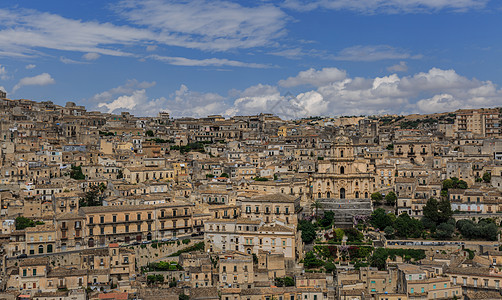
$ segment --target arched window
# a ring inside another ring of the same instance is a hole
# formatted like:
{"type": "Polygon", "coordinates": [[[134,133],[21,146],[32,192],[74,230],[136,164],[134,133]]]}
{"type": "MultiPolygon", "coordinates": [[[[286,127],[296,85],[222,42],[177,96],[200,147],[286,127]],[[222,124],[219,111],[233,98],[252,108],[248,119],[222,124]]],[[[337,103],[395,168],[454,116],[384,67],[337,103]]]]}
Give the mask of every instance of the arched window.
{"type": "Polygon", "coordinates": [[[341,166],[340,169],[340,174],[344,174],[345,173],[345,169],[344,166],[341,166]]]}
{"type": "Polygon", "coordinates": [[[355,198],[359,198],[359,193],[357,190],[355,193],[355,198]]]}
{"type": "Polygon", "coordinates": [[[365,198],[368,198],[368,192],[365,192],[365,198]]]}
{"type": "Polygon", "coordinates": [[[321,198],[321,193],[319,191],[318,196],[318,198],[321,198]]]}
{"type": "Polygon", "coordinates": [[[53,246],[54,245],[50,244],[48,245],[47,246],[47,253],[52,253],[53,251],[53,246]]]}
{"type": "Polygon", "coordinates": [[[38,252],[39,254],[43,254],[44,253],[44,249],[43,245],[39,245],[38,252]]]}
{"type": "Polygon", "coordinates": [[[340,152],[340,157],[343,158],[344,156],[344,152],[342,149],[340,152]]]}
{"type": "Polygon", "coordinates": [[[331,196],[331,194],[328,190],[327,194],[327,198],[330,198],[331,196]]]}
{"type": "Polygon", "coordinates": [[[342,188],[340,190],[340,199],[345,199],[345,190],[346,189],[342,188]]]}

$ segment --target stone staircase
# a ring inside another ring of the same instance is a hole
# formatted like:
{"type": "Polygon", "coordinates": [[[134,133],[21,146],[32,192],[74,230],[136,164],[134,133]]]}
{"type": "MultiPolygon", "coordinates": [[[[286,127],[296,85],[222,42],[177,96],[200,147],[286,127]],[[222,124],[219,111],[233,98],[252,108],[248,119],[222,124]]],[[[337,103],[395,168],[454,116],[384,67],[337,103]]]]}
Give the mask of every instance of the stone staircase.
{"type": "Polygon", "coordinates": [[[353,217],[357,215],[368,216],[373,212],[372,203],[370,199],[320,199],[322,206],[319,212],[330,211],[334,211],[334,219],[335,227],[347,228],[353,226],[353,217]]]}

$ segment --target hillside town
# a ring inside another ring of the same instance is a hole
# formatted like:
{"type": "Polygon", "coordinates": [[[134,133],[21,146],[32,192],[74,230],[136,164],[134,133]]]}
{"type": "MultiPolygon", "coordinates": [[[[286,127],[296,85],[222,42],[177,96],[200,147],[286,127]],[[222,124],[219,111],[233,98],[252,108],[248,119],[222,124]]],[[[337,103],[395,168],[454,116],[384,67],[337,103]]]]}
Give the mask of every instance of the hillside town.
{"type": "Polygon", "coordinates": [[[502,243],[499,238],[502,221],[502,108],[467,109],[426,115],[396,115],[319,117],[285,120],[272,113],[229,117],[214,114],[203,118],[172,118],[168,112],[160,112],[154,117],[135,116],[130,113],[113,114],[91,111],[73,102],[61,106],[50,101],[10,100],[3,91],[0,95],[0,252],[0,299],[43,300],[129,299],[252,300],[327,300],[502,299],[502,243]]]}

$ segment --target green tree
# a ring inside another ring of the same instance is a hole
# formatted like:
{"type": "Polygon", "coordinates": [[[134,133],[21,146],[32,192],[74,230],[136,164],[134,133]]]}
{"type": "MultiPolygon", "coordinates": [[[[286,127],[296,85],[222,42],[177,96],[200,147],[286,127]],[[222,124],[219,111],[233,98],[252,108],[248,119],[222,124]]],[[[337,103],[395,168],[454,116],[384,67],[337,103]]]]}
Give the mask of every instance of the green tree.
{"type": "Polygon", "coordinates": [[[35,224],[33,220],[20,216],[15,219],[15,224],[16,230],[22,230],[28,227],[35,227],[35,224]]]}
{"type": "Polygon", "coordinates": [[[369,260],[371,267],[375,267],[379,269],[380,270],[384,270],[386,267],[386,261],[388,256],[387,252],[385,248],[376,248],[369,260]]]}
{"type": "Polygon", "coordinates": [[[482,177],[483,181],[486,183],[490,183],[491,181],[491,173],[487,172],[485,172],[482,177]]]}
{"type": "Polygon", "coordinates": [[[179,300],[189,300],[190,298],[189,296],[184,294],[180,294],[179,296],[179,300]]]}
{"type": "Polygon", "coordinates": [[[309,269],[313,268],[317,268],[323,266],[324,264],[324,262],[316,257],[314,253],[311,251],[310,251],[306,253],[306,254],[303,261],[304,263],[305,268],[309,269]]]}
{"type": "Polygon", "coordinates": [[[371,199],[377,204],[381,204],[381,203],[383,199],[383,197],[381,193],[380,192],[376,192],[371,194],[371,199]]]}
{"type": "Polygon", "coordinates": [[[155,281],[159,283],[163,283],[164,281],[164,276],[162,274],[159,274],[155,275],[155,281]]]}
{"type": "Polygon", "coordinates": [[[70,178],[77,180],[84,180],[85,178],[85,176],[82,171],[81,166],[73,166],[72,164],[70,174],[70,178]]]}
{"type": "Polygon", "coordinates": [[[386,228],[385,226],[384,232],[386,237],[388,238],[392,238],[394,234],[394,228],[391,226],[387,226],[386,228]]]}
{"type": "Polygon", "coordinates": [[[312,222],[304,220],[299,221],[299,230],[301,230],[301,233],[302,241],[306,243],[311,243],[316,237],[316,229],[312,222]]]}
{"type": "MultiPolygon", "coordinates": [[[[438,224],[440,218],[439,209],[439,203],[436,198],[431,197],[423,208],[423,218],[425,218],[431,221],[434,225],[438,224]]],[[[426,223],[429,224],[431,223],[426,223]]]]}
{"type": "Polygon", "coordinates": [[[332,225],[334,218],[334,212],[332,211],[325,211],[324,214],[323,218],[319,220],[319,225],[323,227],[327,227],[332,225]]]}
{"type": "Polygon", "coordinates": [[[149,137],[153,137],[154,136],[154,132],[151,130],[147,130],[145,133],[145,135],[149,137]]]}
{"type": "MultiPolygon", "coordinates": [[[[437,226],[436,237],[440,239],[450,239],[455,229],[455,225],[450,223],[445,223],[442,223],[437,226]]],[[[455,223],[454,220],[453,223],[455,223]]]]}
{"type": "Polygon", "coordinates": [[[444,223],[446,222],[452,217],[453,213],[451,206],[450,200],[447,198],[443,198],[439,201],[438,206],[438,223],[444,223]]]}
{"type": "Polygon", "coordinates": [[[398,217],[394,223],[394,228],[396,231],[396,236],[403,238],[417,238],[421,236],[423,230],[423,226],[421,222],[415,219],[413,219],[405,212],[398,217]]]}
{"type": "Polygon", "coordinates": [[[395,192],[391,191],[385,196],[385,198],[386,204],[390,206],[394,206],[396,204],[397,200],[397,196],[395,192]]]}
{"type": "Polygon", "coordinates": [[[325,263],[324,267],[327,273],[333,273],[336,269],[336,267],[334,263],[329,261],[325,263]]]}
{"type": "Polygon", "coordinates": [[[222,177],[229,178],[229,175],[226,173],[222,173],[220,176],[222,177]]]}
{"type": "Polygon", "coordinates": [[[382,230],[388,226],[392,226],[392,219],[389,214],[387,214],[383,208],[378,208],[372,212],[370,219],[370,224],[374,227],[379,229],[382,230]]]}
{"type": "Polygon", "coordinates": [[[100,197],[99,187],[98,187],[93,186],[90,190],[86,192],[85,196],[82,198],[80,198],[79,203],[80,207],[93,206],[102,206],[102,197],[100,197]]]}

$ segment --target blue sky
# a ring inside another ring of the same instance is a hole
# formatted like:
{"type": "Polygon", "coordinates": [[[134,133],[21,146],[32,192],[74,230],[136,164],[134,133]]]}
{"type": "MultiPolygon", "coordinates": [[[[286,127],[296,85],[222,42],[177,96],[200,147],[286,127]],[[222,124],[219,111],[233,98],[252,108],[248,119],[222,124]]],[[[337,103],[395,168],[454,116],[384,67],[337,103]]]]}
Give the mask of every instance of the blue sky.
{"type": "Polygon", "coordinates": [[[2,0],[0,9],[0,88],[7,91],[10,99],[51,100],[59,105],[72,100],[90,109],[116,113],[129,111],[139,116],[156,115],[159,110],[170,111],[173,116],[240,115],[270,112],[289,118],[319,115],[325,116],[396,113],[428,113],[454,110],[458,108],[502,106],[502,17],[502,4],[494,0],[330,0],[307,1],[295,0],[271,1],[176,1],[160,0],[74,1],[2,0]]]}

